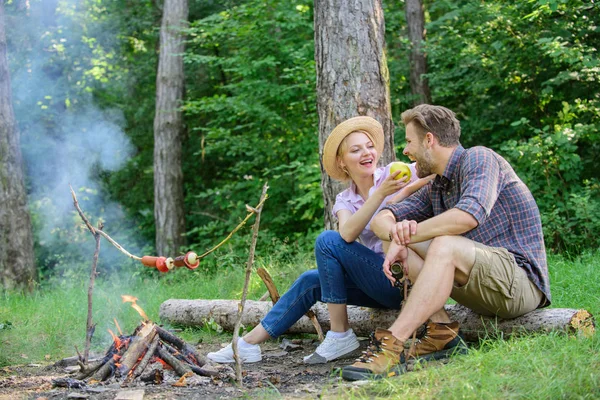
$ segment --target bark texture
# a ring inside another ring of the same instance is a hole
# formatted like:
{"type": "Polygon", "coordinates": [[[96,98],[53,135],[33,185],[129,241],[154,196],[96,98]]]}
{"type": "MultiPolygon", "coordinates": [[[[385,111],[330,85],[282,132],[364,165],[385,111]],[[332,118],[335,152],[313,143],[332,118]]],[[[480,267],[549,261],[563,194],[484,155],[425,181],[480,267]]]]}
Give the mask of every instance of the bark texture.
{"type": "MultiPolygon", "coordinates": [[[[383,125],[385,137],[385,149],[380,161],[380,166],[395,160],[393,134],[394,130],[391,114],[389,87],[389,75],[385,53],[385,26],[382,6],[380,0],[351,0],[345,1],[323,0],[315,0],[314,20],[315,28],[315,55],[317,79],[317,106],[319,117],[319,149],[321,161],[324,142],[335,126],[348,118],[361,115],[371,116],[383,125]]],[[[323,193],[325,213],[324,218],[326,229],[335,229],[335,224],[331,212],[337,193],[344,189],[344,185],[331,179],[325,172],[321,163],[323,193]]]]}
{"type": "Polygon", "coordinates": [[[12,94],[7,55],[7,45],[5,27],[4,2],[0,0],[0,283],[4,289],[27,287],[31,289],[36,276],[30,215],[28,210],[21,151],[20,146],[20,137],[12,104],[12,94]]]}
{"type": "MultiPolygon", "coordinates": [[[[530,332],[571,331],[581,332],[587,335],[594,331],[594,319],[587,311],[571,309],[539,309],[515,319],[505,320],[481,316],[460,305],[450,305],[445,307],[452,319],[460,323],[461,334],[467,341],[475,341],[486,336],[495,335],[509,336],[513,334],[530,332]]],[[[235,300],[184,300],[170,299],[161,304],[159,314],[161,321],[173,324],[189,326],[202,326],[206,320],[211,318],[225,330],[231,331],[234,326],[239,302],[235,300]]],[[[383,310],[352,306],[348,306],[348,315],[352,329],[359,335],[367,336],[378,327],[388,328],[394,321],[400,311],[394,310],[383,310]]],[[[242,324],[246,326],[256,326],[272,307],[271,301],[253,301],[247,300],[242,324]]],[[[288,333],[315,333],[315,329],[308,317],[304,316],[289,329],[288,333]]],[[[325,304],[319,303],[312,308],[325,331],[330,329],[328,312],[325,304]]]]}
{"type": "Polygon", "coordinates": [[[184,38],[181,29],[187,25],[188,15],[188,0],[165,0],[160,33],[160,47],[156,89],[156,106],[154,124],[154,196],[155,204],[154,211],[156,230],[156,249],[158,254],[167,256],[178,253],[179,248],[184,244],[185,223],[184,214],[183,175],[181,165],[183,120],[180,108],[184,91],[184,74],[182,54],[184,50],[184,38]]]}
{"type": "Polygon", "coordinates": [[[408,36],[411,43],[410,62],[410,81],[411,91],[414,99],[412,104],[416,105],[425,103],[430,105],[431,101],[431,97],[427,79],[423,75],[427,73],[427,65],[426,56],[422,50],[422,44],[425,40],[424,13],[422,0],[406,0],[405,5],[405,12],[408,29],[408,36]]]}

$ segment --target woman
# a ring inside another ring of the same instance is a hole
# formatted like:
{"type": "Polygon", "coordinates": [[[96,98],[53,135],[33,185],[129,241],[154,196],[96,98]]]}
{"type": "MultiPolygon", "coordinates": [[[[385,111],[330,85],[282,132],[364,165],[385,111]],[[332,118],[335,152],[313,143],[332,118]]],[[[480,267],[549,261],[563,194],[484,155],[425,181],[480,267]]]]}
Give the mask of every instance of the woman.
{"type": "MultiPolygon", "coordinates": [[[[346,304],[378,308],[399,309],[403,297],[399,289],[393,287],[383,272],[384,253],[381,242],[369,228],[370,219],[390,200],[401,201],[428,182],[430,178],[418,179],[412,165],[412,181],[394,180],[400,171],[390,174],[389,166],[377,168],[377,163],[383,151],[384,138],[382,125],[371,117],[361,116],[344,121],[335,128],[326,141],[323,152],[323,164],[328,175],[337,180],[351,182],[350,187],[338,194],[332,211],[338,221],[338,231],[325,231],[317,239],[315,249],[317,270],[310,270],[302,274],[265,317],[260,324],[238,341],[238,349],[241,360],[248,363],[260,361],[262,357],[259,344],[284,333],[318,301],[327,303],[332,327],[314,353],[304,358],[305,363],[324,363],[341,357],[359,348],[359,342],[349,325],[346,304]]],[[[219,351],[206,355],[209,359],[221,363],[234,363],[231,344],[219,351]]]]}

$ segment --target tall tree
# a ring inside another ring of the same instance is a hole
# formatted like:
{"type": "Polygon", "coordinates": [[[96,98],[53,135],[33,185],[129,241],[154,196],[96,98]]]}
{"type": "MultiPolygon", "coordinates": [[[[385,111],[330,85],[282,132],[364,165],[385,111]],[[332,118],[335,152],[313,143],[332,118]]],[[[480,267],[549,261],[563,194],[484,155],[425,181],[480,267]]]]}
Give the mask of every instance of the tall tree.
{"type": "Polygon", "coordinates": [[[431,103],[431,96],[427,78],[423,76],[427,73],[427,63],[426,56],[422,50],[422,44],[425,39],[424,18],[424,12],[422,0],[405,0],[405,11],[408,30],[408,36],[411,43],[410,60],[410,84],[413,97],[413,104],[416,105],[425,103],[427,104],[431,103]]]}
{"type": "Polygon", "coordinates": [[[12,102],[12,95],[7,54],[7,45],[5,29],[4,1],[0,0],[0,281],[4,288],[26,287],[32,283],[36,276],[35,269],[31,223],[27,202],[18,128],[16,122],[12,102]]]}
{"type": "MultiPolygon", "coordinates": [[[[389,90],[389,76],[385,52],[385,26],[381,0],[353,0],[349,1],[315,0],[314,20],[315,24],[315,56],[317,76],[317,104],[319,119],[319,147],[321,157],[324,143],[332,129],[339,123],[348,118],[361,115],[371,116],[383,125],[385,137],[385,150],[380,162],[387,163],[395,159],[393,134],[394,130],[391,114],[389,90]]],[[[344,187],[327,176],[321,164],[325,228],[334,230],[335,224],[331,211],[337,193],[344,187]]]]}
{"type": "Polygon", "coordinates": [[[188,0],[165,0],[160,35],[160,48],[156,88],[156,107],[154,125],[154,210],[156,229],[156,249],[158,254],[165,255],[175,254],[184,243],[185,221],[184,214],[183,175],[181,166],[182,156],[182,138],[183,124],[181,107],[184,91],[184,71],[183,67],[184,37],[182,29],[187,26],[188,16],[188,0]]]}

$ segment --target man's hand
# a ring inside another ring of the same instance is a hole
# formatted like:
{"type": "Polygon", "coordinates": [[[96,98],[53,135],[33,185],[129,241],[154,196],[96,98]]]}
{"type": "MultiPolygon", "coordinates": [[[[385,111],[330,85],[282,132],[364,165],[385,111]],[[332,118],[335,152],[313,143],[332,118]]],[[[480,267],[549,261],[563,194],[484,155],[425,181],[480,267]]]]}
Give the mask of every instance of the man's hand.
{"type": "Polygon", "coordinates": [[[390,240],[398,245],[407,246],[411,241],[411,236],[417,234],[417,222],[413,220],[404,220],[394,224],[390,229],[389,236],[390,240]]]}
{"type": "Polygon", "coordinates": [[[393,285],[396,280],[392,275],[390,267],[392,263],[396,261],[400,261],[404,266],[407,261],[408,255],[408,250],[406,246],[398,244],[392,241],[387,251],[383,266],[383,272],[393,285]]]}

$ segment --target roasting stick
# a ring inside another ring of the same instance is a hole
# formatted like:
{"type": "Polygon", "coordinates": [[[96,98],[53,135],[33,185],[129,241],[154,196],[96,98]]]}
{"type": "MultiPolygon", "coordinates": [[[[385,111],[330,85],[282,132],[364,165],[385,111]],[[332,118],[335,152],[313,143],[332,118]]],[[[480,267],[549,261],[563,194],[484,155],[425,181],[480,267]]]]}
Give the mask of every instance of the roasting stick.
{"type": "Polygon", "coordinates": [[[141,261],[142,258],[131,254],[121,246],[115,241],[107,234],[103,231],[97,230],[98,233],[110,242],[114,246],[120,251],[127,256],[135,260],[140,261],[141,261]]]}
{"type": "MultiPolygon", "coordinates": [[[[85,216],[80,208],[73,188],[70,185],[70,190],[73,198],[74,204],[80,216],[93,235],[101,235],[113,245],[117,249],[128,257],[141,262],[148,266],[153,266],[155,265],[144,262],[143,258],[146,258],[154,263],[157,259],[161,259],[163,257],[157,257],[147,256],[141,257],[131,254],[107,234],[103,231],[99,229],[94,229],[85,216]]],[[[215,246],[199,256],[192,252],[187,252],[185,259],[189,255],[197,260],[197,262],[218,249],[224,244],[240,229],[245,225],[248,220],[260,210],[262,206],[269,196],[267,195],[261,199],[258,205],[254,208],[250,206],[246,205],[248,215],[230,232],[228,236],[215,246]]],[[[195,269],[198,265],[196,263],[192,266],[187,263],[184,264],[191,269],[195,269]]],[[[161,272],[166,272],[172,268],[172,264],[171,267],[165,270],[161,268],[161,272]]],[[[175,266],[184,266],[179,263],[175,266]]],[[[174,262],[171,258],[169,262],[174,262]]],[[[166,260],[162,260],[163,264],[166,260]]]]}

